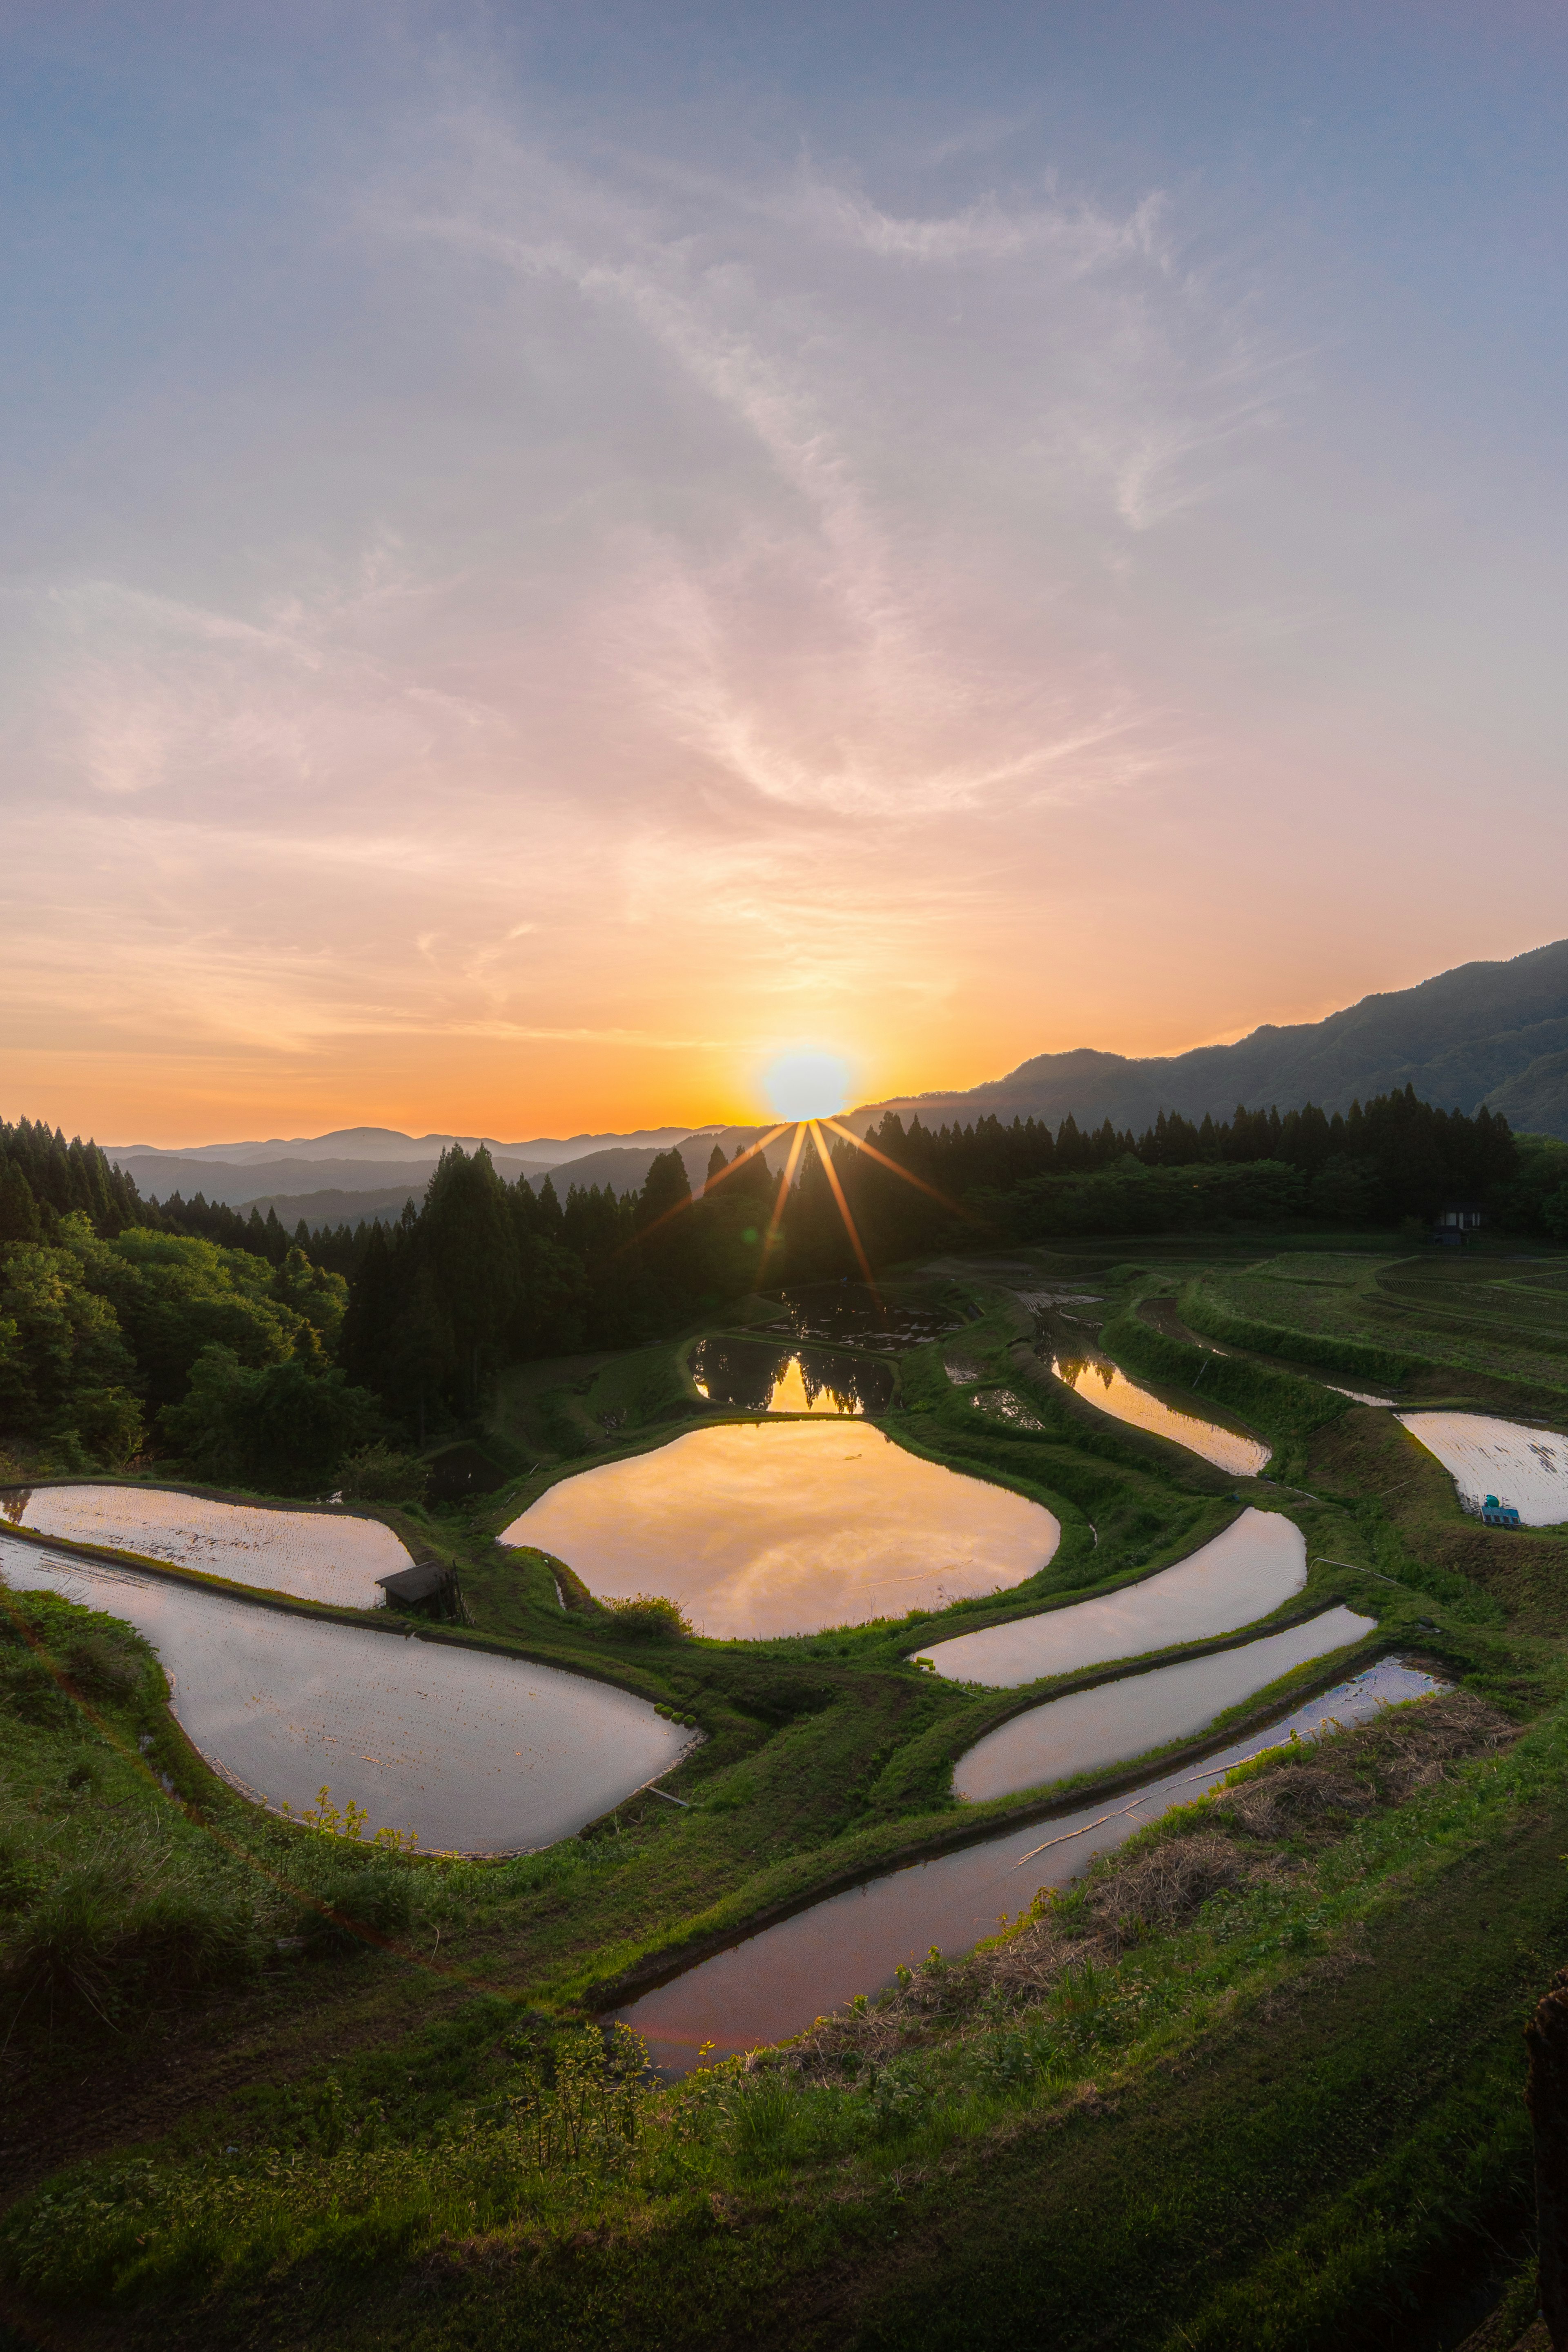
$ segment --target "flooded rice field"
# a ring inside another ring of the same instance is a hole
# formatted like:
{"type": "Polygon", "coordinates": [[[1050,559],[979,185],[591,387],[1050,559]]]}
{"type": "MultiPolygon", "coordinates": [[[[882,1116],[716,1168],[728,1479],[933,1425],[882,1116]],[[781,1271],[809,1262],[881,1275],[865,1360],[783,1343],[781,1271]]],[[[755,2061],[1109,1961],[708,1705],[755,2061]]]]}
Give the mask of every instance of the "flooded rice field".
{"type": "Polygon", "coordinates": [[[892,1402],[896,1382],[890,1367],[869,1357],[806,1347],[780,1348],[755,1339],[701,1339],[691,1352],[691,1370],[699,1392],[712,1402],[748,1412],[847,1417],[884,1412],[892,1402]]]}
{"type": "Polygon", "coordinates": [[[1170,1405],[1122,1372],[1110,1360],[1091,1352],[1058,1352],[1052,1357],[1051,1370],[1084,1402],[1130,1425],[1173,1442],[1234,1476],[1258,1475],[1267,1465],[1272,1448],[1254,1437],[1207,1420],[1194,1412],[1170,1405]]]}
{"type": "Polygon", "coordinates": [[[1031,1789],[1101,1768],[1198,1734],[1212,1719],[1302,1664],[1353,1643],[1375,1630],[1376,1622],[1339,1605],[1303,1623],[1211,1655],[1182,1661],[1045,1702],[996,1728],[958,1760],[952,1786],[959,1798],[978,1802],[1031,1789]]]}
{"type": "Polygon", "coordinates": [[[1307,1575],[1306,1542],[1300,1529],[1282,1514],[1248,1507],[1235,1522],[1184,1560],[1111,1592],[942,1642],[917,1654],[947,1677],[993,1687],[1015,1687],[1040,1678],[1238,1631],[1272,1612],[1304,1588],[1307,1575]]]}
{"type": "Polygon", "coordinates": [[[973,1409],[990,1418],[1003,1423],[1011,1427],[1033,1433],[1043,1433],[1046,1425],[1039,1416],[1014,1391],[1005,1389],[992,1388],[976,1394],[972,1400],[973,1409]]]}
{"type": "Polygon", "coordinates": [[[1061,1530],[1054,1515],[1021,1496],[937,1465],[903,1450],[870,1425],[843,1426],[819,1420],[702,1427],[650,1452],[563,1478],[502,1532],[503,1544],[537,1547],[567,1563],[596,1596],[624,1599],[644,1591],[668,1596],[710,1638],[750,1639],[806,1633],[990,1594],[1036,1574],[1055,1554],[1061,1530]]]}
{"type": "Polygon", "coordinates": [[[1394,1399],[1342,1386],[1334,1383],[1327,1383],[1332,1391],[1362,1404],[1373,1407],[1392,1408],[1395,1402],[1394,1399]]]}
{"type": "Polygon", "coordinates": [[[1401,1412],[1398,1420],[1452,1475],[1464,1507],[1478,1511],[1489,1493],[1516,1509],[1524,1526],[1542,1527],[1568,1521],[1568,1435],[1470,1412],[1434,1411],[1401,1412]]]}
{"type": "Polygon", "coordinates": [[[124,1569],[52,1555],[0,1537],[0,1578],[16,1590],[48,1591],[128,1622],[154,1646],[173,1683],[173,1710],[195,1748],[241,1792],[275,1810],[312,1806],[324,1782],[340,1809],[350,1800],[368,1812],[370,1833],[384,1826],[416,1834],[421,1848],[480,1853],[534,1849],[571,1835],[679,1762],[694,1736],[661,1718],[647,1703],[605,1684],[527,1662],[376,1629],[316,1620],[124,1569]]]}
{"type": "Polygon", "coordinates": [[[913,1863],[827,1898],[716,1955],[628,2005],[618,2014],[647,2039],[655,2063],[675,2073],[689,2070],[705,2042],[715,2058],[784,2039],[861,1993],[872,1994],[890,1982],[899,1965],[917,1965],[933,1944],[949,1957],[966,1951],[1030,1904],[1037,1889],[1068,1884],[1095,1859],[1178,1803],[1194,1801],[1238,1763],[1289,1738],[1367,1718],[1383,1704],[1417,1697],[1441,1686],[1432,1676],[1387,1658],[1262,1729],[1231,1743],[1199,1766],[1183,1765],[1132,1791],[1020,1826],[928,1861],[913,1863]]]}
{"type": "Polygon", "coordinates": [[[409,1568],[412,1557],[388,1527],[368,1517],[235,1504],[167,1490],[85,1483],[0,1492],[0,1511],[10,1524],[41,1535],[120,1549],[293,1597],[362,1608],[384,1605],[384,1596],[376,1580],[409,1568]]]}
{"type": "Polygon", "coordinates": [[[935,1293],[909,1299],[886,1298],[865,1284],[843,1282],[798,1286],[781,1293],[778,1318],[760,1328],[820,1342],[847,1341],[891,1351],[921,1345],[951,1332],[966,1319],[962,1312],[950,1308],[935,1293]]]}

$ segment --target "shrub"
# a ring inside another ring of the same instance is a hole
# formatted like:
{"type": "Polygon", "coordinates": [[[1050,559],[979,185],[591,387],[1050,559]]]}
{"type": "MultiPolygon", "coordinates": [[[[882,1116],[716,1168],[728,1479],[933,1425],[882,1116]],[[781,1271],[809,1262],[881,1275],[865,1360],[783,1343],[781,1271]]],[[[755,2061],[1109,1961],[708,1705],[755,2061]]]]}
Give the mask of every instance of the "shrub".
{"type": "Polygon", "coordinates": [[[600,1603],[618,1630],[639,1639],[689,1639],[694,1631],[689,1619],[675,1601],[663,1596],[640,1593],[627,1599],[608,1599],[600,1603]]]}
{"type": "Polygon", "coordinates": [[[339,1487],[344,1498],[394,1504],[419,1504],[425,1501],[431,1474],[428,1464],[415,1455],[378,1442],[347,1456],[339,1469],[339,1487]]]}

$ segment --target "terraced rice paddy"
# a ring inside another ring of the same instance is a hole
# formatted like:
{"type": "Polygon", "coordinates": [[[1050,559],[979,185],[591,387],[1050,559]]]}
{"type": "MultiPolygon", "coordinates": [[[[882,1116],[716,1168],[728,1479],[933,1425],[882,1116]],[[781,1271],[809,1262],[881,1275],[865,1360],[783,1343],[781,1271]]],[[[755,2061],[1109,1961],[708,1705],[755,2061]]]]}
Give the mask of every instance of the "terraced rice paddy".
{"type": "Polygon", "coordinates": [[[1477,1511],[1489,1493],[1516,1508],[1524,1526],[1543,1527],[1568,1522],[1568,1435],[1479,1414],[1452,1412],[1412,1412],[1398,1415],[1404,1426],[1449,1470],[1465,1507],[1477,1511]]]}
{"type": "Polygon", "coordinates": [[[1352,1644],[1375,1630],[1376,1622],[1341,1606],[1323,1612],[1306,1622],[1222,1652],[1180,1662],[1049,1700],[998,1727],[961,1758],[954,1772],[953,1791],[965,1801],[983,1801],[1092,1771],[1198,1734],[1214,1717],[1259,1692],[1294,1668],[1352,1644]]]}
{"type": "Polygon", "coordinates": [[[292,1597],[361,1608],[382,1606],[385,1598],[376,1580],[410,1567],[411,1556],[389,1528],[367,1517],[236,1504],[170,1490],[107,1484],[85,1484],[8,1489],[0,1497],[0,1510],[10,1524],[41,1535],[121,1550],[292,1597]]]}
{"type": "Polygon", "coordinates": [[[1166,1402],[1124,1373],[1108,1359],[1087,1353],[1079,1355],[1058,1351],[1052,1359],[1052,1372],[1087,1403],[1123,1423],[1181,1445],[1234,1476],[1256,1476],[1266,1467],[1272,1448],[1259,1440],[1166,1402]]]}
{"type": "Polygon", "coordinates": [[[1185,1559],[1112,1592],[957,1637],[916,1654],[945,1676],[993,1687],[1009,1687],[1171,1646],[1232,1633],[1268,1614],[1304,1588],[1307,1573],[1306,1543],[1301,1531],[1284,1515],[1247,1508],[1235,1522],[1185,1559]]]}
{"type": "Polygon", "coordinates": [[[698,1391],[711,1402],[747,1412],[851,1417],[885,1412],[892,1401],[896,1383],[890,1368],[871,1357],[806,1347],[783,1349],[752,1339],[710,1339],[700,1341],[691,1352],[691,1370],[698,1391]]]}
{"type": "Polygon", "coordinates": [[[710,2059],[786,2039],[826,2013],[889,1983],[898,1966],[921,1962],[931,1945],[951,1957],[996,1931],[999,1918],[1026,1909],[1039,1888],[1068,1884],[1104,1853],[1176,1804],[1194,1801],[1247,1758],[1291,1738],[1368,1718],[1383,1705],[1422,1696],[1441,1686],[1432,1676],[1387,1658],[1263,1729],[1230,1743],[1198,1767],[1184,1764],[1149,1781],[1129,1798],[1092,1801],[925,1861],[913,1862],[816,1904],[703,1961],[630,2004],[619,2014],[647,2040],[654,2063],[679,2074],[692,2067],[705,2043],[710,2059]]]}
{"type": "Polygon", "coordinates": [[[0,1538],[0,1578],[17,1590],[47,1591],[129,1622],[154,1646],[174,1685],[173,1711],[193,1744],[214,1769],[245,1794],[275,1810],[310,1808],[324,1783],[340,1810],[351,1800],[369,1814],[369,1826],[416,1833],[421,1848],[480,1853],[534,1849],[571,1835],[679,1762],[693,1736],[660,1717],[649,1704],[608,1685],[521,1660],[392,1632],[326,1622],[125,1569],[104,1567],[0,1538]]]}
{"type": "Polygon", "coordinates": [[[1019,1495],[925,1461],[867,1425],[846,1429],[818,1420],[700,1428],[654,1451],[562,1479],[502,1532],[503,1544],[535,1547],[564,1561],[599,1596],[626,1599],[645,1591],[671,1598],[710,1638],[748,1639],[811,1632],[990,1594],[1037,1572],[1056,1551],[1061,1529],[1054,1515],[1019,1495]]]}

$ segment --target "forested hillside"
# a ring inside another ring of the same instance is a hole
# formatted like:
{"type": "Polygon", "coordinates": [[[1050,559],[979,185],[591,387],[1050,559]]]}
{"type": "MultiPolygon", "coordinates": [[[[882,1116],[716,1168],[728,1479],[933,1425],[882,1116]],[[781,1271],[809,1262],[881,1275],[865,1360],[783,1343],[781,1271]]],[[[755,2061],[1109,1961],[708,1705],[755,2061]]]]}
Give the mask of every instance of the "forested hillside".
{"type": "Polygon", "coordinates": [[[928,1125],[941,1117],[1026,1116],[1142,1127],[1172,1109],[1193,1120],[1221,1115],[1238,1100],[1299,1107],[1313,1101],[1331,1110],[1409,1086],[1434,1105],[1473,1112],[1485,1106],[1506,1116],[1512,1126],[1568,1139],[1568,944],[1565,940],[1501,962],[1471,962],[1405,990],[1373,994],[1317,1023],[1260,1027],[1233,1045],[1205,1047],[1173,1056],[1132,1058],[1090,1049],[1037,1055],[1002,1078],[963,1092],[905,1098],[855,1115],[858,1129],[880,1109],[918,1110],[928,1125]]]}
{"type": "Polygon", "coordinates": [[[1143,1131],[993,1117],[934,1129],[889,1113],[861,1148],[836,1139],[829,1165],[807,1140],[787,1196],[762,1152],[711,1150],[704,1185],[695,1197],[679,1149],[658,1156],[638,1194],[504,1180],[483,1149],[446,1152],[420,1203],[395,1222],[290,1243],[280,1223],[199,1201],[144,1204],[95,1149],[34,1127],[0,1128],[0,1437],[38,1468],[121,1463],[145,1450],[203,1478],[295,1493],[346,1482],[357,1493],[410,1491],[397,1452],[477,1422],[502,1367],[527,1359],[630,1348],[678,1331],[763,1286],[855,1274],[938,1249],[1020,1244],[1061,1235],[1309,1226],[1403,1232],[1415,1247],[1447,1202],[1475,1202],[1504,1231],[1568,1239],[1568,1146],[1513,1136],[1500,1116],[1439,1110],[1407,1089],[1330,1116],[1312,1106],[1192,1121],[1163,1115],[1143,1131]]]}

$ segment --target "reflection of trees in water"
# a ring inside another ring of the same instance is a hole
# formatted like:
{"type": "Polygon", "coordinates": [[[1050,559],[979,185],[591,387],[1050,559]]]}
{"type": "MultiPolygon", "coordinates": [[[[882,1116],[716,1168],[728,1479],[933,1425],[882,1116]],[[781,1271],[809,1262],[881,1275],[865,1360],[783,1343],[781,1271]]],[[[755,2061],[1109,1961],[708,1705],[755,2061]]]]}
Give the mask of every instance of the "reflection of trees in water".
{"type": "Polygon", "coordinates": [[[792,1367],[797,1365],[807,1410],[816,1410],[821,1399],[832,1411],[846,1415],[882,1412],[891,1401],[892,1377],[887,1367],[837,1352],[804,1347],[769,1348],[752,1341],[706,1340],[700,1343],[693,1359],[694,1376],[710,1402],[760,1413],[772,1409],[776,1391],[786,1382],[792,1367]]]}

